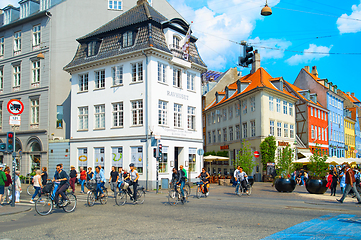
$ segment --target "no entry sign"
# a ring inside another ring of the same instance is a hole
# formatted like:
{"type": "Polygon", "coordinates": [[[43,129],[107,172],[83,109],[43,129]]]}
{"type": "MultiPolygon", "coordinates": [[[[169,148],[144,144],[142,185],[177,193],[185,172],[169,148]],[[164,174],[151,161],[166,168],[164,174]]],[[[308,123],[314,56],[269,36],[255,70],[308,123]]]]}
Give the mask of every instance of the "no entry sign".
{"type": "Polygon", "coordinates": [[[8,112],[14,115],[18,115],[22,113],[24,109],[24,106],[22,102],[21,101],[16,99],[13,99],[8,102],[7,107],[8,112]]]}
{"type": "Polygon", "coordinates": [[[257,159],[260,155],[261,154],[257,151],[256,152],[255,150],[254,155],[257,159]]]}

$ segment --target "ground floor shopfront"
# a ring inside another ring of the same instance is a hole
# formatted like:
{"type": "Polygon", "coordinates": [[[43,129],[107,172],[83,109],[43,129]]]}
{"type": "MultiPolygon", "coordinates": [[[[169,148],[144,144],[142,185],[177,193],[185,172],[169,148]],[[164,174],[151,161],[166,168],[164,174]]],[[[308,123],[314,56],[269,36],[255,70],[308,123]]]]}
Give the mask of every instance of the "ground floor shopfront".
{"type": "Polygon", "coordinates": [[[106,179],[109,179],[109,175],[112,167],[127,169],[129,172],[129,164],[133,162],[140,176],[139,183],[145,187],[146,185],[151,189],[156,188],[157,168],[157,163],[159,166],[159,171],[158,175],[159,185],[168,180],[172,178],[172,167],[179,169],[180,164],[188,171],[188,178],[194,181],[196,176],[198,176],[203,165],[203,161],[201,156],[197,154],[197,150],[203,148],[202,140],[182,139],[177,140],[164,138],[160,140],[163,150],[163,155],[162,159],[158,164],[156,159],[153,155],[153,151],[154,147],[151,146],[151,140],[149,139],[147,144],[143,138],[133,138],[131,139],[72,139],[70,142],[70,156],[71,154],[70,164],[76,166],[76,168],[83,167],[92,167],[93,171],[95,167],[100,165],[104,170],[106,179]]]}

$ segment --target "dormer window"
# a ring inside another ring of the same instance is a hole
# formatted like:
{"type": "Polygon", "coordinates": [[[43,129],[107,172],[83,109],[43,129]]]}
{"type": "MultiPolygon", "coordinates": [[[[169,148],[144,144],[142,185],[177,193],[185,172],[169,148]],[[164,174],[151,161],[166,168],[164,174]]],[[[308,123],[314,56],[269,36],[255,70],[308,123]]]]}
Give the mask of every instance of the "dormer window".
{"type": "Polygon", "coordinates": [[[179,42],[180,44],[180,37],[176,36],[173,36],[173,47],[177,49],[180,49],[179,42]]]}
{"type": "Polygon", "coordinates": [[[128,47],[133,45],[133,33],[132,31],[128,31],[124,33],[123,36],[123,47],[128,47]]]}
{"type": "Polygon", "coordinates": [[[99,47],[100,43],[97,41],[92,41],[88,43],[87,50],[87,55],[88,57],[96,55],[98,52],[99,47]]]}

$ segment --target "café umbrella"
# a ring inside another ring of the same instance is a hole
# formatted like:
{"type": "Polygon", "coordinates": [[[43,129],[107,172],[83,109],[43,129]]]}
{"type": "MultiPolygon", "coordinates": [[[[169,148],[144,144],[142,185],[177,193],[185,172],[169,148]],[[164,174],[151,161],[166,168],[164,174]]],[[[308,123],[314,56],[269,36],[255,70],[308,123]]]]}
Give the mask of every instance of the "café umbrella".
{"type": "Polygon", "coordinates": [[[210,164],[210,171],[212,171],[211,165],[213,161],[227,161],[230,159],[227,157],[217,156],[209,155],[208,156],[204,156],[203,158],[204,162],[209,162],[210,164]]]}

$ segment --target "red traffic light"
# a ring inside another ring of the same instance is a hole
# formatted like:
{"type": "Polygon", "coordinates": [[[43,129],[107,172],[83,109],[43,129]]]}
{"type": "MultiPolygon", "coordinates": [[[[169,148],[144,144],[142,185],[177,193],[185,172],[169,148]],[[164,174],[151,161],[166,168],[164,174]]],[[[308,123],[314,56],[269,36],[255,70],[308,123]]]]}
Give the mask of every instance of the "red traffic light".
{"type": "Polygon", "coordinates": [[[8,133],[8,138],[13,138],[13,133],[8,133]]]}

